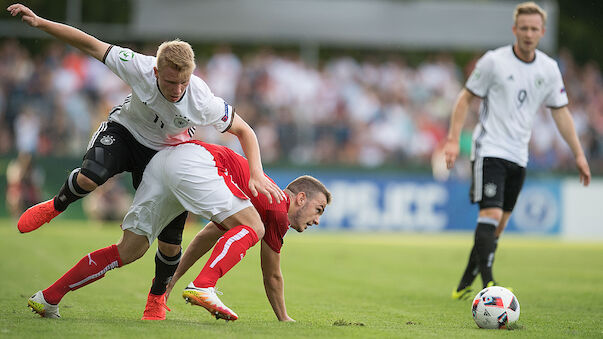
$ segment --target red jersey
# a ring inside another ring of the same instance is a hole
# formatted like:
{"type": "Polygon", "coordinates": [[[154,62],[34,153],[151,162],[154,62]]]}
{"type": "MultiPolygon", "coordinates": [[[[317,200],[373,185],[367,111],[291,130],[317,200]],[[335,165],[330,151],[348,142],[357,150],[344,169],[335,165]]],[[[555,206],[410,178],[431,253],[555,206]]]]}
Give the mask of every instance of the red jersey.
{"type": "MultiPolygon", "coordinates": [[[[275,252],[279,253],[283,244],[283,239],[289,227],[288,212],[290,201],[288,196],[278,204],[274,200],[271,205],[266,197],[263,193],[254,198],[248,186],[250,175],[248,162],[246,158],[224,146],[205,143],[198,140],[192,140],[185,143],[193,143],[202,146],[213,155],[219,175],[224,178],[225,182],[234,195],[242,199],[249,199],[258,212],[265,227],[265,234],[263,239],[275,252]]],[[[272,179],[266,176],[271,182],[272,179]]]]}

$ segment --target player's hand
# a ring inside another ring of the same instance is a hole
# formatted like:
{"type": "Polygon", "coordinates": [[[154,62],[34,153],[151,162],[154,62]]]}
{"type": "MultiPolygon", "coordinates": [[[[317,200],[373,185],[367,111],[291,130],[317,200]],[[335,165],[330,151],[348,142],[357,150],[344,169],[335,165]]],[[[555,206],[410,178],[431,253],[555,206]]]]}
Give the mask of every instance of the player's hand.
{"type": "Polygon", "coordinates": [[[452,169],[460,151],[459,142],[451,139],[448,139],[445,144],[443,150],[444,152],[447,169],[452,169]]]}
{"type": "Polygon", "coordinates": [[[577,157],[576,158],[576,165],[578,169],[580,176],[580,181],[584,186],[588,186],[591,180],[591,174],[589,166],[585,156],[583,154],[577,157]]]}
{"type": "Polygon", "coordinates": [[[254,197],[257,197],[259,193],[266,195],[270,204],[273,202],[273,197],[278,204],[280,201],[285,199],[285,193],[274,183],[270,180],[264,175],[262,175],[258,177],[251,176],[249,182],[249,188],[254,197]]]}
{"type": "Polygon", "coordinates": [[[280,321],[285,322],[296,322],[295,320],[287,315],[284,317],[286,318],[280,319],[280,321]]]}
{"type": "Polygon", "coordinates": [[[16,16],[20,14],[22,16],[21,20],[29,25],[33,27],[38,27],[42,19],[36,15],[32,10],[25,6],[21,4],[13,4],[8,7],[6,11],[9,11],[12,16],[16,16]]]}
{"type": "Polygon", "coordinates": [[[165,295],[165,299],[166,305],[168,300],[168,299],[171,292],[174,286],[175,285],[171,282],[167,285],[165,295]]]}

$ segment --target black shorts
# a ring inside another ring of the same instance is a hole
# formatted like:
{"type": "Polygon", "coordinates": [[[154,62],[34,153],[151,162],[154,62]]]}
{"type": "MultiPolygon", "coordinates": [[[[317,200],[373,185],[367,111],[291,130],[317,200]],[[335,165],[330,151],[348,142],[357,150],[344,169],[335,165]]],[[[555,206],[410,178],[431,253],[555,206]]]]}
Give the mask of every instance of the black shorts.
{"type": "Polygon", "coordinates": [[[500,208],[507,212],[511,212],[515,205],[525,179],[526,169],[513,162],[504,159],[496,158],[486,157],[484,158],[478,158],[472,161],[472,182],[470,192],[470,198],[472,203],[478,203],[480,209],[489,208],[500,208]]]}
{"type": "MultiPolygon", "coordinates": [[[[121,172],[131,172],[133,188],[137,189],[141,182],[144,171],[151,158],[158,152],[139,143],[125,127],[115,122],[103,122],[91,138],[89,145],[82,164],[81,173],[92,180],[98,185],[102,185],[108,179],[121,172]]],[[[188,212],[184,212],[167,225],[157,239],[172,244],[180,244],[182,239],[182,233],[188,212]]]]}

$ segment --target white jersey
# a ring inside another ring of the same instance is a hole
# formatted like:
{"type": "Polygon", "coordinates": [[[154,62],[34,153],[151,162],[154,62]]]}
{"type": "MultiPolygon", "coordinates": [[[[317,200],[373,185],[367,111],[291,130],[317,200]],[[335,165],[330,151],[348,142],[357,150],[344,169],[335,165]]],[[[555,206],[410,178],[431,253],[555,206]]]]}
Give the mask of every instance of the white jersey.
{"type": "Polygon", "coordinates": [[[509,160],[523,167],[527,166],[528,158],[528,145],[535,116],[543,103],[550,108],[558,108],[568,105],[568,100],[561,74],[556,61],[537,49],[533,62],[525,62],[516,57],[511,44],[488,52],[480,58],[465,86],[469,91],[483,99],[480,107],[479,122],[474,129],[471,159],[478,157],[494,157],[509,160]]]}
{"type": "Polygon", "coordinates": [[[181,100],[177,102],[170,102],[160,92],[153,69],[156,65],[156,57],[143,55],[126,48],[111,46],[103,61],[111,70],[132,88],[132,94],[127,96],[123,104],[115,107],[110,114],[108,120],[116,122],[127,128],[137,141],[145,146],[155,150],[160,150],[167,146],[190,140],[194,134],[195,126],[204,126],[213,125],[220,133],[228,130],[234,117],[234,109],[222,99],[213,95],[206,83],[194,74],[181,100]]]}

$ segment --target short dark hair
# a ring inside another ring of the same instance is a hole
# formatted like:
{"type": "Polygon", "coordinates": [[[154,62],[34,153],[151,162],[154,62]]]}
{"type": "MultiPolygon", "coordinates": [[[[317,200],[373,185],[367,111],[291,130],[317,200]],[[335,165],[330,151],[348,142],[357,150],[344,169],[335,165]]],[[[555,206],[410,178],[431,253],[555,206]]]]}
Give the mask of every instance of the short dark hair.
{"type": "Polygon", "coordinates": [[[295,194],[302,192],[305,192],[309,199],[313,197],[317,193],[323,193],[327,200],[328,205],[331,201],[331,194],[324,184],[317,179],[309,175],[304,175],[297,178],[290,183],[288,185],[286,188],[295,194]]]}

